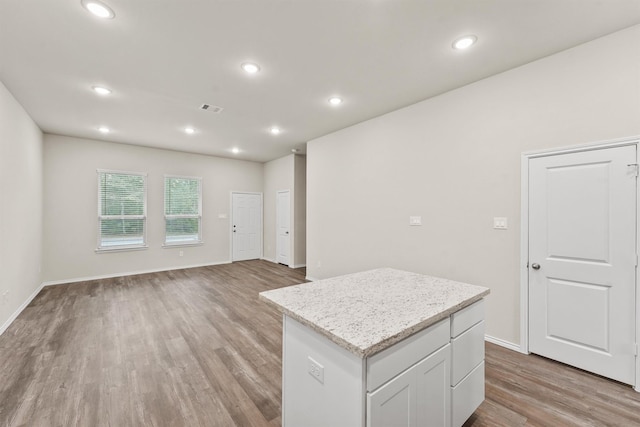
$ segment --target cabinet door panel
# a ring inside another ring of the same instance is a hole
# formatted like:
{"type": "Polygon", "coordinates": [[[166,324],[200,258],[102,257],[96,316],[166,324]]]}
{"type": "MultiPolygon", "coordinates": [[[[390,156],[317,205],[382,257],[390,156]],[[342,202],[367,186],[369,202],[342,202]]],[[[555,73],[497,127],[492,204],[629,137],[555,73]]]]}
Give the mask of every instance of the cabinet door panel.
{"type": "Polygon", "coordinates": [[[412,369],[409,369],[375,391],[367,394],[367,427],[412,427],[416,426],[416,383],[412,369]]]}
{"type": "Polygon", "coordinates": [[[416,417],[418,426],[431,426],[435,427],[444,426],[449,426],[450,420],[449,420],[451,408],[450,397],[450,346],[448,343],[446,346],[434,353],[418,364],[413,368],[417,394],[416,405],[416,417]]]}
{"type": "Polygon", "coordinates": [[[449,426],[451,409],[450,402],[450,344],[448,344],[415,365],[373,392],[367,394],[367,427],[402,427],[406,426],[435,427],[449,426]]]}

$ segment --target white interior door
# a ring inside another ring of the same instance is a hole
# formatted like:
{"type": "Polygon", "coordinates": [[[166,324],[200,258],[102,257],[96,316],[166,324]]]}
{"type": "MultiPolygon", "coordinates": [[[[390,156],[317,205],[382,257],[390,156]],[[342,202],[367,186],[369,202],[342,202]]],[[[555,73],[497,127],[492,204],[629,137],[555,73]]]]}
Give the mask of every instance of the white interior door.
{"type": "Polygon", "coordinates": [[[290,190],[277,191],[276,215],[277,219],[276,229],[277,227],[276,256],[276,261],[281,264],[290,265],[290,215],[291,211],[290,198],[290,190]]]}
{"type": "Polygon", "coordinates": [[[635,314],[636,262],[636,146],[624,146],[529,159],[529,329],[530,351],[628,384],[635,383],[635,314]]]}
{"type": "Polygon", "coordinates": [[[262,195],[258,193],[232,193],[232,261],[238,261],[261,258],[262,250],[262,195]]]}

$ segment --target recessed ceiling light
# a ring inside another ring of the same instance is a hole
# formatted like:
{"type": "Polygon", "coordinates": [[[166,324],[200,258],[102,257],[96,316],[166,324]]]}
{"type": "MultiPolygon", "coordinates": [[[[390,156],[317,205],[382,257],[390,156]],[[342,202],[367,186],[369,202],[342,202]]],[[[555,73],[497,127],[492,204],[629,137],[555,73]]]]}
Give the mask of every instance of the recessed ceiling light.
{"type": "Polygon", "coordinates": [[[84,8],[94,15],[100,18],[105,19],[114,19],[115,15],[114,11],[108,6],[104,3],[98,0],[82,0],[81,2],[84,8]]]}
{"type": "Polygon", "coordinates": [[[113,92],[109,89],[104,87],[98,86],[92,86],[92,88],[97,94],[105,96],[110,94],[113,92]]]}
{"type": "Polygon", "coordinates": [[[335,96],[332,97],[328,99],[328,101],[331,105],[336,106],[342,104],[343,100],[342,98],[335,96]]]}
{"type": "Polygon", "coordinates": [[[192,127],[186,127],[184,130],[185,133],[189,134],[193,134],[195,133],[195,129],[192,127]]]}
{"type": "Polygon", "coordinates": [[[240,152],[240,149],[236,147],[235,147],[231,149],[232,153],[237,154],[240,152]]]}
{"type": "Polygon", "coordinates": [[[250,74],[254,74],[261,70],[258,64],[247,62],[242,64],[241,63],[241,68],[246,72],[250,74]]]}
{"type": "Polygon", "coordinates": [[[106,134],[110,132],[110,130],[109,128],[105,126],[102,126],[98,128],[98,131],[104,134],[106,134]]]}
{"type": "Polygon", "coordinates": [[[452,45],[453,48],[459,50],[463,50],[468,48],[477,42],[477,36],[473,35],[466,35],[455,40],[452,45]]]}
{"type": "Polygon", "coordinates": [[[282,132],[280,128],[274,126],[270,128],[270,133],[274,135],[277,135],[281,133],[282,132]]]}

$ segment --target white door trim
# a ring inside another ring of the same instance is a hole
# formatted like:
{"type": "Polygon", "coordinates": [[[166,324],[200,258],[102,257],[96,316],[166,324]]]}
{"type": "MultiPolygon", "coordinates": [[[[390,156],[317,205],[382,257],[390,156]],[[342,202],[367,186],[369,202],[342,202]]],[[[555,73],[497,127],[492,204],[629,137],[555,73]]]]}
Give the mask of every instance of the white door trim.
{"type": "MultiPolygon", "coordinates": [[[[640,145],[640,136],[623,138],[553,149],[524,152],[521,156],[521,226],[520,269],[520,352],[529,354],[529,294],[528,271],[527,265],[529,256],[528,250],[529,244],[529,203],[529,160],[538,157],[610,148],[629,145],[640,145]]],[[[640,289],[638,283],[638,272],[636,268],[636,347],[640,341],[640,289]]],[[[640,392],[640,358],[636,353],[636,373],[635,390],[640,392]]],[[[640,224],[640,196],[639,194],[637,212],[637,224],[640,224]]],[[[640,227],[636,227],[638,235],[636,237],[636,252],[638,252],[638,242],[640,242],[640,227]]]]}
{"type": "Polygon", "coordinates": [[[229,219],[230,217],[229,226],[229,262],[233,262],[233,204],[233,198],[234,194],[243,194],[260,195],[260,222],[261,232],[259,233],[260,237],[260,259],[262,259],[264,250],[263,246],[264,222],[264,198],[262,192],[233,191],[231,191],[230,196],[229,203],[230,209],[229,219]]]}

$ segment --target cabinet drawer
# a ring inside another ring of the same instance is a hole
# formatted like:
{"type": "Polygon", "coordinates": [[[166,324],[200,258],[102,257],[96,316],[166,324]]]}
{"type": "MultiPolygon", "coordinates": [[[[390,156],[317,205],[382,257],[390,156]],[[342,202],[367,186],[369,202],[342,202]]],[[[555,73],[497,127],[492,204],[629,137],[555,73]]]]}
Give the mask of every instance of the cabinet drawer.
{"type": "Polygon", "coordinates": [[[367,359],[367,371],[366,375],[367,391],[372,391],[446,344],[450,342],[450,320],[447,318],[431,326],[426,329],[408,337],[393,346],[374,355],[367,359]]]}
{"type": "Polygon", "coordinates": [[[484,360],[485,351],[484,334],[484,322],[483,320],[452,340],[452,355],[451,384],[454,386],[475,368],[479,364],[484,360]]]}
{"type": "Polygon", "coordinates": [[[452,396],[451,400],[452,416],[452,427],[460,427],[473,413],[484,400],[485,387],[484,376],[484,362],[478,366],[456,386],[451,389],[452,396]]]}
{"type": "Polygon", "coordinates": [[[456,337],[468,329],[475,324],[483,320],[484,320],[484,301],[483,299],[455,313],[451,317],[451,337],[456,337]]]}

